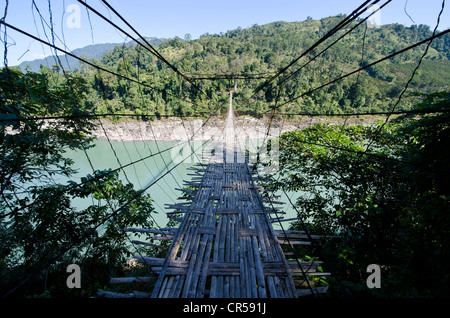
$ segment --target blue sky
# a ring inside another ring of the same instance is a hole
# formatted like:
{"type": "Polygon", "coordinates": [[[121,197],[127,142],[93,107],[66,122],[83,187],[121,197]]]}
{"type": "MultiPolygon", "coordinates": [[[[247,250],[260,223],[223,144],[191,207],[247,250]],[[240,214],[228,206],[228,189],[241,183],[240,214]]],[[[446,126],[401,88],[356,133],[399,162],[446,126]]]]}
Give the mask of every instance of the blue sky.
{"type": "MultiPolygon", "coordinates": [[[[260,25],[276,21],[304,21],[308,16],[317,19],[341,13],[348,14],[361,4],[363,0],[231,0],[224,1],[208,0],[109,0],[108,2],[134,26],[142,35],[168,38],[178,36],[182,38],[189,32],[194,39],[205,33],[219,33],[239,27],[246,28],[256,23],[260,25]]],[[[71,50],[91,44],[104,43],[116,43],[125,41],[125,37],[91,12],[89,21],[86,9],[75,0],[51,0],[54,29],[59,38],[64,38],[67,47],[71,50]]],[[[434,28],[437,16],[441,8],[442,0],[394,0],[380,12],[381,24],[400,23],[408,26],[413,24],[411,17],[416,24],[425,24],[434,28]],[[406,3],[409,17],[403,9],[406,3]]],[[[31,6],[31,0],[9,0],[7,22],[28,32],[46,38],[38,14],[31,6]]],[[[8,65],[16,65],[24,61],[40,58],[51,53],[49,49],[11,30],[8,33],[8,65]]],[[[87,0],[89,4],[123,27],[123,24],[98,0],[87,0]]],[[[46,22],[49,21],[48,0],[34,0],[46,22]]],[[[450,4],[447,5],[441,18],[440,31],[450,27],[450,4]]],[[[2,17],[6,0],[0,0],[0,11],[2,17]]],[[[56,37],[56,45],[63,46],[56,37]]],[[[0,49],[1,58],[4,51],[3,45],[0,49]]]]}

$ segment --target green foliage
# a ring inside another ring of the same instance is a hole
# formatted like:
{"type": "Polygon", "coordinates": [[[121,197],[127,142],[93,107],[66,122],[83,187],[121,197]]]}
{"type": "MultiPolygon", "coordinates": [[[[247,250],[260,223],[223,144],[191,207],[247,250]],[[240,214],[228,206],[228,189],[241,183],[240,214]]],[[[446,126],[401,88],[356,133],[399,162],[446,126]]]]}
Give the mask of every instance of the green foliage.
{"type": "Polygon", "coordinates": [[[42,73],[23,73],[15,69],[4,68],[0,72],[0,117],[1,121],[0,148],[0,260],[0,289],[3,295],[13,290],[12,295],[37,297],[80,296],[85,297],[94,295],[100,284],[106,283],[111,272],[119,270],[130,255],[128,236],[120,229],[134,226],[153,227],[148,215],[153,212],[150,197],[135,190],[131,184],[123,184],[115,171],[95,171],[93,175],[81,178],[81,183],[77,184],[70,180],[66,185],[54,182],[57,176],[69,177],[73,174],[72,161],[64,156],[65,149],[83,150],[91,146],[89,132],[94,125],[78,116],[86,87],[86,82],[76,74],[70,76],[64,81],[59,81],[59,76],[44,67],[42,73]],[[83,288],[79,290],[72,290],[66,287],[66,266],[72,263],[80,264],[83,288]],[[81,210],[72,205],[75,199],[91,201],[91,205],[81,210]],[[35,119],[44,116],[55,116],[60,118],[52,120],[35,119]]]}
{"type": "MultiPolygon", "coordinates": [[[[309,228],[315,234],[341,234],[343,239],[323,240],[321,244],[326,266],[334,273],[334,281],[330,285],[336,295],[367,295],[371,292],[386,297],[432,296],[437,297],[448,297],[446,286],[450,279],[447,269],[449,232],[450,189],[448,179],[450,168],[450,116],[447,112],[420,116],[410,115],[400,117],[385,126],[346,126],[318,124],[304,129],[286,133],[280,137],[280,167],[278,179],[267,182],[266,186],[287,191],[301,191],[296,205],[301,217],[306,220],[309,228]],[[366,268],[370,264],[382,264],[382,289],[370,291],[365,285],[366,268]],[[370,141],[374,141],[366,153],[366,149],[370,141]]],[[[426,110],[440,110],[448,108],[450,97],[448,92],[418,95],[422,101],[416,108],[426,110]]]]}

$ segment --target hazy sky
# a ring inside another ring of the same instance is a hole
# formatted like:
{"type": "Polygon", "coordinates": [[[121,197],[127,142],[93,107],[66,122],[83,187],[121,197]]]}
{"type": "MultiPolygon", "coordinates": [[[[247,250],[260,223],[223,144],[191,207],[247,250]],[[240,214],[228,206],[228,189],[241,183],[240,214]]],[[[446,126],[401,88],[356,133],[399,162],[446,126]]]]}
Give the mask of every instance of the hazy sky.
{"type": "MultiPolygon", "coordinates": [[[[138,30],[142,35],[167,38],[178,36],[182,38],[189,32],[194,39],[205,33],[220,33],[240,27],[244,28],[249,27],[256,23],[260,25],[276,21],[304,21],[308,16],[317,19],[341,13],[348,14],[365,1],[361,0],[232,0],[225,1],[206,0],[108,0],[108,2],[138,30]]],[[[87,9],[75,0],[50,0],[52,19],[56,35],[55,44],[64,47],[59,39],[63,40],[69,50],[96,43],[117,43],[125,41],[125,37],[90,11],[88,19],[87,9]]],[[[433,29],[442,4],[442,0],[394,0],[380,11],[380,24],[399,23],[409,26],[414,23],[428,25],[433,29]],[[408,16],[404,9],[406,3],[408,16]]],[[[32,0],[10,0],[6,22],[44,39],[46,35],[51,40],[48,26],[40,19],[38,11],[32,5],[32,0]]],[[[50,49],[12,30],[8,30],[8,65],[15,65],[51,54],[50,49]]],[[[88,0],[87,3],[124,28],[124,24],[99,0],[88,0]]],[[[47,24],[50,20],[49,11],[49,0],[35,0],[35,4],[47,24]]],[[[441,18],[439,30],[444,30],[450,27],[450,4],[447,5],[441,18]]],[[[0,0],[0,17],[4,15],[5,0],[0,0]]],[[[4,48],[1,43],[0,53],[3,60],[4,48]]],[[[5,27],[1,26],[1,38],[5,27]]]]}

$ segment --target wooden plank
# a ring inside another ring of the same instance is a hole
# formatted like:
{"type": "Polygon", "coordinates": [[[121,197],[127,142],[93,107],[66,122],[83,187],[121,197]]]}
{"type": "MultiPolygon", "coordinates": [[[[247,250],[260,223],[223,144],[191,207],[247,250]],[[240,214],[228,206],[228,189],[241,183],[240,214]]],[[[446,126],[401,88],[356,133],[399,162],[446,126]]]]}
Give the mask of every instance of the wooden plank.
{"type": "MultiPolygon", "coordinates": [[[[218,241],[220,238],[221,228],[222,222],[222,218],[219,218],[217,222],[217,223],[214,246],[213,257],[213,263],[217,262],[219,257],[219,246],[218,241]]],[[[217,298],[217,291],[218,277],[213,275],[211,279],[210,296],[212,298],[217,298]]],[[[209,264],[210,268],[212,264],[209,264]]]]}
{"type": "Polygon", "coordinates": [[[239,211],[237,209],[233,208],[222,208],[218,210],[217,213],[222,214],[239,214],[239,211]]]}
{"type": "Polygon", "coordinates": [[[185,189],[175,188],[175,190],[188,193],[194,193],[198,190],[196,189],[185,189]]]}
{"type": "MultiPolygon", "coordinates": [[[[280,244],[273,244],[273,255],[278,257],[284,264],[284,266],[286,273],[286,277],[285,281],[284,290],[280,291],[277,287],[279,284],[279,280],[274,281],[278,294],[278,296],[287,297],[296,297],[295,290],[295,286],[292,278],[282,250],[280,244]]],[[[266,224],[267,232],[272,242],[277,240],[276,236],[271,227],[267,215],[263,214],[264,215],[260,215],[265,218],[264,224],[266,224]]],[[[260,195],[255,198],[261,206],[263,205],[262,198],[260,195]]],[[[247,171],[249,171],[248,165],[246,167],[247,171]]]]}
{"type": "Polygon", "coordinates": [[[193,237],[193,233],[199,228],[195,226],[198,215],[186,215],[185,217],[189,222],[187,226],[188,226],[188,228],[182,240],[184,244],[181,253],[180,259],[183,260],[188,260],[190,248],[194,242],[191,238],[193,237]]]}
{"type": "Polygon", "coordinates": [[[183,218],[176,217],[172,215],[168,215],[168,218],[177,222],[182,222],[183,220],[183,218]]]}
{"type": "Polygon", "coordinates": [[[204,297],[206,291],[205,291],[208,274],[211,255],[212,246],[215,238],[216,232],[216,213],[217,207],[213,206],[212,202],[208,202],[207,211],[206,215],[203,219],[204,224],[198,229],[203,231],[201,233],[205,235],[207,239],[205,248],[205,252],[203,257],[203,261],[199,277],[198,285],[195,297],[199,298],[204,297]]]}
{"type": "Polygon", "coordinates": [[[295,260],[287,260],[287,262],[290,268],[295,268],[299,267],[299,265],[305,268],[311,267],[315,267],[322,266],[323,262],[321,261],[316,260],[314,261],[298,261],[298,262],[295,260]]]}
{"type": "Polygon", "coordinates": [[[287,233],[285,236],[283,232],[279,232],[281,233],[276,233],[276,234],[279,239],[283,239],[287,237],[287,238],[292,239],[310,239],[308,238],[314,239],[333,238],[341,238],[341,236],[323,235],[316,235],[298,234],[291,234],[287,233]]]}
{"type": "Polygon", "coordinates": [[[131,243],[136,244],[138,244],[152,247],[160,249],[168,249],[168,247],[163,246],[147,242],[140,241],[136,240],[132,240],[131,243]]]}
{"type": "Polygon", "coordinates": [[[173,290],[173,292],[171,296],[172,298],[179,297],[180,297],[184,284],[186,277],[185,275],[179,275],[176,277],[179,277],[177,283],[177,284],[173,290]]]}
{"type": "Polygon", "coordinates": [[[189,211],[189,213],[198,214],[203,214],[205,213],[205,209],[199,208],[194,208],[193,210],[189,211]]]}
{"type": "Polygon", "coordinates": [[[178,292],[182,287],[183,283],[182,285],[183,278],[186,276],[181,275],[177,275],[173,277],[175,278],[174,279],[170,289],[169,289],[167,294],[167,298],[172,298],[179,297],[179,292],[178,292]]]}
{"type": "Polygon", "coordinates": [[[156,240],[172,240],[173,238],[173,236],[154,236],[152,237],[151,238],[151,239],[156,240]]]}
{"type": "MultiPolygon", "coordinates": [[[[235,246],[231,246],[231,221],[233,217],[233,215],[227,215],[226,223],[225,244],[225,253],[224,258],[225,262],[230,262],[231,256],[231,251],[234,247],[235,246]]],[[[230,291],[231,285],[230,276],[226,276],[224,279],[224,298],[230,298],[230,291]]],[[[232,199],[231,197],[231,201],[233,201],[232,199]]]]}
{"type": "Polygon", "coordinates": [[[178,210],[180,211],[166,212],[167,217],[168,216],[174,216],[178,214],[189,213],[189,211],[187,210],[178,210]]]}
{"type": "Polygon", "coordinates": [[[205,287],[207,278],[209,271],[209,263],[210,255],[212,247],[213,235],[208,234],[206,237],[207,237],[207,241],[204,256],[203,264],[199,278],[198,286],[196,295],[194,295],[198,298],[202,298],[204,296],[205,292],[205,287]]]}
{"type": "Polygon", "coordinates": [[[176,230],[177,229],[168,229],[164,230],[156,229],[150,229],[132,228],[125,228],[121,230],[125,232],[133,232],[148,233],[166,235],[173,235],[176,230]]]}
{"type": "Polygon", "coordinates": [[[162,298],[167,298],[171,289],[174,284],[175,276],[172,276],[168,277],[167,283],[164,289],[162,294],[162,298]]]}
{"type": "Polygon", "coordinates": [[[240,228],[238,232],[238,237],[251,236],[257,236],[258,234],[257,230],[256,229],[246,228],[240,228]]]}
{"type": "Polygon", "coordinates": [[[251,289],[251,297],[253,298],[257,298],[258,296],[257,286],[256,279],[256,267],[255,263],[254,254],[252,250],[252,245],[251,238],[249,237],[244,237],[244,239],[248,247],[248,254],[247,254],[249,262],[249,272],[250,274],[248,284],[250,285],[251,289]]]}
{"type": "MultiPolygon", "coordinates": [[[[205,170],[198,188],[191,202],[177,208],[184,207],[184,217],[178,230],[175,234],[165,262],[153,260],[151,269],[159,274],[152,297],[203,297],[209,294],[210,298],[225,297],[296,297],[297,295],[292,277],[297,277],[299,269],[297,261],[287,262],[279,244],[290,240],[294,244],[305,241],[304,233],[289,233],[286,238],[273,231],[267,213],[283,214],[281,210],[264,207],[264,201],[268,200],[277,204],[281,201],[273,201],[274,197],[263,200],[259,192],[261,187],[255,186],[246,163],[210,163],[205,170]],[[210,286],[210,291],[205,290],[205,286],[210,286]],[[209,276],[212,283],[207,284],[209,276]]],[[[304,270],[309,274],[316,274],[318,264],[307,262],[300,265],[312,265],[304,270]]],[[[288,219],[276,218],[285,221],[297,219],[288,219]]]]}
{"type": "MultiPolygon", "coordinates": [[[[236,224],[236,220],[238,219],[238,215],[232,215],[230,218],[230,249],[229,262],[236,262],[236,241],[237,237],[236,224]]],[[[229,297],[233,298],[237,298],[237,291],[239,287],[235,285],[239,283],[235,276],[231,276],[230,279],[230,284],[229,291],[230,289],[229,297]]]]}
{"type": "Polygon", "coordinates": [[[262,262],[266,284],[266,289],[267,289],[266,293],[268,297],[275,297],[276,291],[274,281],[272,276],[266,276],[265,271],[266,264],[269,259],[274,259],[270,247],[270,243],[268,239],[267,232],[264,231],[265,225],[264,227],[264,222],[257,222],[256,227],[261,248],[261,252],[263,263],[262,262]]]}
{"type": "Polygon", "coordinates": [[[282,215],[287,213],[282,211],[270,209],[264,208],[266,209],[259,209],[255,208],[253,211],[253,214],[278,214],[282,215]]]}
{"type": "Polygon", "coordinates": [[[287,203],[280,201],[276,201],[269,199],[265,200],[263,200],[267,203],[274,204],[283,205],[287,203]]]}
{"type": "Polygon", "coordinates": [[[275,222],[286,222],[291,221],[298,220],[298,218],[291,218],[285,219],[282,217],[280,218],[274,218],[270,219],[270,222],[274,223],[275,222]]]}
{"type": "Polygon", "coordinates": [[[202,235],[202,238],[199,246],[198,253],[197,261],[195,263],[195,267],[193,272],[191,285],[188,294],[187,294],[189,298],[191,298],[195,297],[198,283],[200,278],[200,273],[203,265],[204,253],[205,253],[208,240],[208,235],[202,235]]]}
{"type": "Polygon", "coordinates": [[[220,187],[227,189],[236,189],[237,187],[237,185],[223,185],[220,187]]]}
{"type": "Polygon", "coordinates": [[[120,293],[108,291],[99,290],[97,293],[97,296],[101,298],[146,298],[150,297],[150,294],[141,292],[135,291],[131,293],[127,294],[120,293]]]}
{"type": "Polygon", "coordinates": [[[163,282],[162,287],[159,291],[158,295],[161,299],[163,297],[165,290],[165,286],[166,288],[168,280],[170,277],[170,276],[168,277],[163,277],[163,282]]]}
{"type": "Polygon", "coordinates": [[[292,276],[296,276],[296,277],[300,276],[304,276],[304,274],[307,276],[329,276],[332,274],[328,272],[312,272],[308,271],[306,272],[303,274],[299,268],[298,270],[292,271],[291,274],[292,276]]]}
{"type": "MultiPolygon", "coordinates": [[[[224,261],[225,259],[225,242],[226,234],[227,220],[227,216],[221,216],[222,224],[221,224],[219,240],[218,245],[219,245],[218,256],[218,261],[224,261]]],[[[223,298],[224,296],[224,280],[223,276],[219,276],[217,279],[217,297],[219,298],[223,298]]]]}
{"type": "Polygon", "coordinates": [[[114,277],[110,279],[110,283],[113,284],[119,284],[144,283],[151,283],[155,282],[157,278],[155,277],[139,276],[141,277],[114,277]]]}
{"type": "Polygon", "coordinates": [[[141,256],[134,256],[134,259],[141,263],[144,263],[151,266],[162,266],[165,260],[166,259],[160,258],[151,257],[141,256]]]}
{"type": "Polygon", "coordinates": [[[247,261],[245,256],[247,253],[245,250],[244,241],[244,237],[239,238],[240,252],[240,273],[239,271],[240,277],[241,293],[241,297],[246,298],[250,298],[251,294],[250,289],[249,283],[248,285],[249,278],[246,277],[250,274],[248,274],[248,269],[247,265],[248,261],[247,261]]]}
{"type": "Polygon", "coordinates": [[[260,255],[259,254],[259,246],[258,242],[257,237],[253,236],[251,237],[253,248],[254,258],[256,275],[258,284],[258,297],[261,298],[266,298],[267,296],[265,288],[266,288],[264,275],[263,268],[260,255]]]}
{"type": "Polygon", "coordinates": [[[170,209],[182,208],[186,208],[191,206],[192,203],[188,202],[189,203],[179,203],[169,204],[165,204],[166,207],[170,209]]]}
{"type": "Polygon", "coordinates": [[[216,228],[211,226],[203,226],[198,229],[198,234],[204,234],[215,235],[216,231],[216,228]]]}
{"type": "Polygon", "coordinates": [[[154,288],[151,297],[154,298],[158,297],[164,283],[165,277],[170,261],[173,260],[176,255],[181,244],[181,240],[188,228],[187,223],[188,219],[189,218],[185,217],[182,222],[180,226],[180,230],[176,234],[170,248],[162,269],[159,276],[154,288]]]}
{"type": "Polygon", "coordinates": [[[188,269],[186,276],[185,286],[183,289],[182,296],[183,298],[187,298],[190,292],[190,286],[193,279],[194,265],[196,261],[197,257],[197,254],[192,254],[189,264],[188,269]]]}
{"type": "Polygon", "coordinates": [[[320,287],[312,288],[312,292],[310,289],[298,289],[296,290],[297,294],[297,297],[301,297],[311,295],[314,293],[315,294],[327,293],[329,287],[327,286],[323,286],[325,287],[320,287]]]}
{"type": "Polygon", "coordinates": [[[279,244],[288,245],[310,245],[313,244],[309,241],[302,241],[294,240],[282,239],[278,239],[279,244]]]}

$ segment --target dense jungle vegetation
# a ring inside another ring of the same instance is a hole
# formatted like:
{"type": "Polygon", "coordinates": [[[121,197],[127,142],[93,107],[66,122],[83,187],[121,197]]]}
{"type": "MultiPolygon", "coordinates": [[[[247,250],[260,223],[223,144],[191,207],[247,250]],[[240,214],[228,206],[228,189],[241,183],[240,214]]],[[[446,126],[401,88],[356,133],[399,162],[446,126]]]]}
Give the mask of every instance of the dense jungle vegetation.
{"type": "Polygon", "coordinates": [[[330,285],[331,293],[336,296],[427,297],[446,297],[450,295],[446,287],[450,279],[446,264],[449,257],[450,189],[448,180],[450,172],[450,117],[449,112],[450,96],[448,92],[425,94],[415,109],[444,112],[418,116],[410,114],[399,117],[385,125],[381,122],[373,126],[316,124],[307,128],[286,133],[280,137],[279,172],[264,182],[265,187],[275,190],[302,193],[294,203],[297,211],[304,223],[296,222],[291,228],[297,230],[307,230],[314,234],[332,235],[341,234],[341,239],[322,239],[316,247],[304,249],[298,252],[324,259],[324,267],[333,273],[330,285]],[[381,289],[368,289],[365,281],[369,275],[366,271],[368,264],[379,264],[381,268],[381,289]]]}

